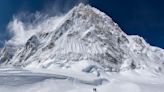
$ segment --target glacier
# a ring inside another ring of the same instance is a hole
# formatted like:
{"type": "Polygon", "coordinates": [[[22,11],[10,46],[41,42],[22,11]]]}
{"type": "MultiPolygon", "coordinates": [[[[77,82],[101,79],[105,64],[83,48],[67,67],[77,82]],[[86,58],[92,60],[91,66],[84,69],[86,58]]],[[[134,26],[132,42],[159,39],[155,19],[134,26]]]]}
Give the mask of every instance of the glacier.
{"type": "Polygon", "coordinates": [[[0,78],[0,91],[5,92],[11,92],[11,88],[13,92],[82,92],[86,91],[91,92],[95,91],[91,89],[97,88],[97,92],[163,92],[164,88],[161,87],[164,86],[164,75],[163,77],[164,69],[164,50],[158,47],[152,46],[145,41],[142,37],[135,35],[128,35],[108,16],[104,13],[95,8],[84,4],[80,4],[76,6],[64,15],[57,17],[56,16],[47,18],[39,24],[36,24],[35,27],[25,27],[23,23],[17,20],[14,21],[9,24],[9,27],[13,28],[12,31],[24,32],[25,29],[27,31],[21,35],[15,36],[8,41],[0,53],[0,78]],[[18,26],[18,24],[22,26],[18,26]]]}

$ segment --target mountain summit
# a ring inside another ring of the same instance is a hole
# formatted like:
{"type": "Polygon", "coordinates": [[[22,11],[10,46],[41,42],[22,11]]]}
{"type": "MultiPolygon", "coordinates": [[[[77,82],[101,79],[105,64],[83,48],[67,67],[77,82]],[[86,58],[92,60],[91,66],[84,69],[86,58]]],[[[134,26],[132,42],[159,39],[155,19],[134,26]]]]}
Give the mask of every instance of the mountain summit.
{"type": "Polygon", "coordinates": [[[0,57],[1,65],[5,66],[9,65],[17,67],[36,68],[43,68],[47,69],[62,68],[80,71],[89,72],[96,70],[110,71],[114,71],[114,72],[132,69],[142,69],[149,70],[155,72],[163,72],[164,64],[164,50],[156,47],[151,46],[141,37],[132,35],[128,35],[122,31],[120,27],[108,16],[97,9],[88,5],[80,4],[75,7],[66,14],[65,14],[57,25],[53,25],[56,27],[50,31],[46,31],[37,33],[30,38],[24,45],[11,51],[6,45],[2,51],[1,49],[0,57]]]}

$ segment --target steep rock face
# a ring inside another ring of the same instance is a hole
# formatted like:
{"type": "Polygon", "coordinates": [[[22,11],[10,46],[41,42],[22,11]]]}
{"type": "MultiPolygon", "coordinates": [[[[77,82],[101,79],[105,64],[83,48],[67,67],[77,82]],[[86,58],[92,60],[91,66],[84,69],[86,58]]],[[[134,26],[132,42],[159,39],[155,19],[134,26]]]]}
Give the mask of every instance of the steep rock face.
{"type": "MultiPolygon", "coordinates": [[[[144,39],[138,36],[128,36],[121,30],[117,24],[113,22],[111,18],[106,15],[98,10],[88,5],[81,4],[74,8],[63,17],[63,19],[57,27],[56,29],[51,32],[37,34],[31,37],[23,47],[17,50],[13,57],[3,64],[10,64],[16,66],[25,67],[46,68],[50,68],[61,67],[70,68],[76,65],[76,63],[87,61],[89,63],[93,66],[93,65],[97,67],[102,68],[109,71],[117,71],[131,69],[149,69],[157,71],[162,71],[164,60],[163,55],[164,57],[164,51],[159,48],[149,46],[144,40],[144,39]]],[[[90,67],[87,66],[83,68],[90,67]]]]}

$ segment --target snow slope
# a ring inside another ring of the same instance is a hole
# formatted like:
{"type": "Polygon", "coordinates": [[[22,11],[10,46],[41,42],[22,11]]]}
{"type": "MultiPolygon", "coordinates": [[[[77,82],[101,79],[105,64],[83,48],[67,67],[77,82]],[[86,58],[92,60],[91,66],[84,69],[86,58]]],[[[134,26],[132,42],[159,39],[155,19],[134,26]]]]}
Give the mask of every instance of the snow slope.
{"type": "Polygon", "coordinates": [[[83,74],[78,72],[68,73],[68,71],[64,71],[56,70],[52,71],[42,70],[34,70],[36,71],[8,68],[2,68],[4,69],[0,69],[0,91],[3,92],[53,92],[93,92],[93,88],[97,88],[97,92],[163,92],[164,88],[163,89],[164,84],[164,80],[163,76],[160,77],[151,75],[146,72],[142,71],[142,72],[147,73],[144,75],[140,75],[139,71],[132,71],[117,73],[109,73],[104,75],[104,78],[97,77],[91,74],[83,74]]]}

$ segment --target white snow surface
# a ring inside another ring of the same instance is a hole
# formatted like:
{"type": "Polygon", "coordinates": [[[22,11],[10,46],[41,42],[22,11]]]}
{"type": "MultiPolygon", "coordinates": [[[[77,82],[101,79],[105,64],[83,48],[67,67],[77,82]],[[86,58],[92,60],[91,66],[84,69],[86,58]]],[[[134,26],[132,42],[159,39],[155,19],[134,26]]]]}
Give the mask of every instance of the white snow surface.
{"type": "Polygon", "coordinates": [[[88,5],[80,4],[72,9],[66,14],[62,16],[58,17],[54,16],[54,17],[47,18],[39,24],[26,26],[26,24],[18,20],[15,20],[9,24],[9,28],[13,31],[15,35],[7,42],[5,46],[0,52],[0,92],[94,92],[92,88],[96,88],[98,92],[164,92],[164,74],[163,76],[164,68],[164,50],[160,48],[149,45],[142,37],[133,35],[128,35],[122,31],[120,27],[108,16],[104,13],[95,8],[88,5]]]}
{"type": "Polygon", "coordinates": [[[50,70],[41,69],[37,70],[26,70],[10,68],[4,68],[0,69],[0,92],[94,92],[92,88],[97,88],[97,92],[163,92],[164,88],[163,89],[164,83],[164,79],[163,75],[158,75],[150,73],[146,71],[144,71],[136,70],[117,73],[110,73],[112,72],[106,73],[102,73],[102,77],[98,77],[93,74],[86,73],[74,72],[66,70],[57,69],[52,71],[50,70]]]}

